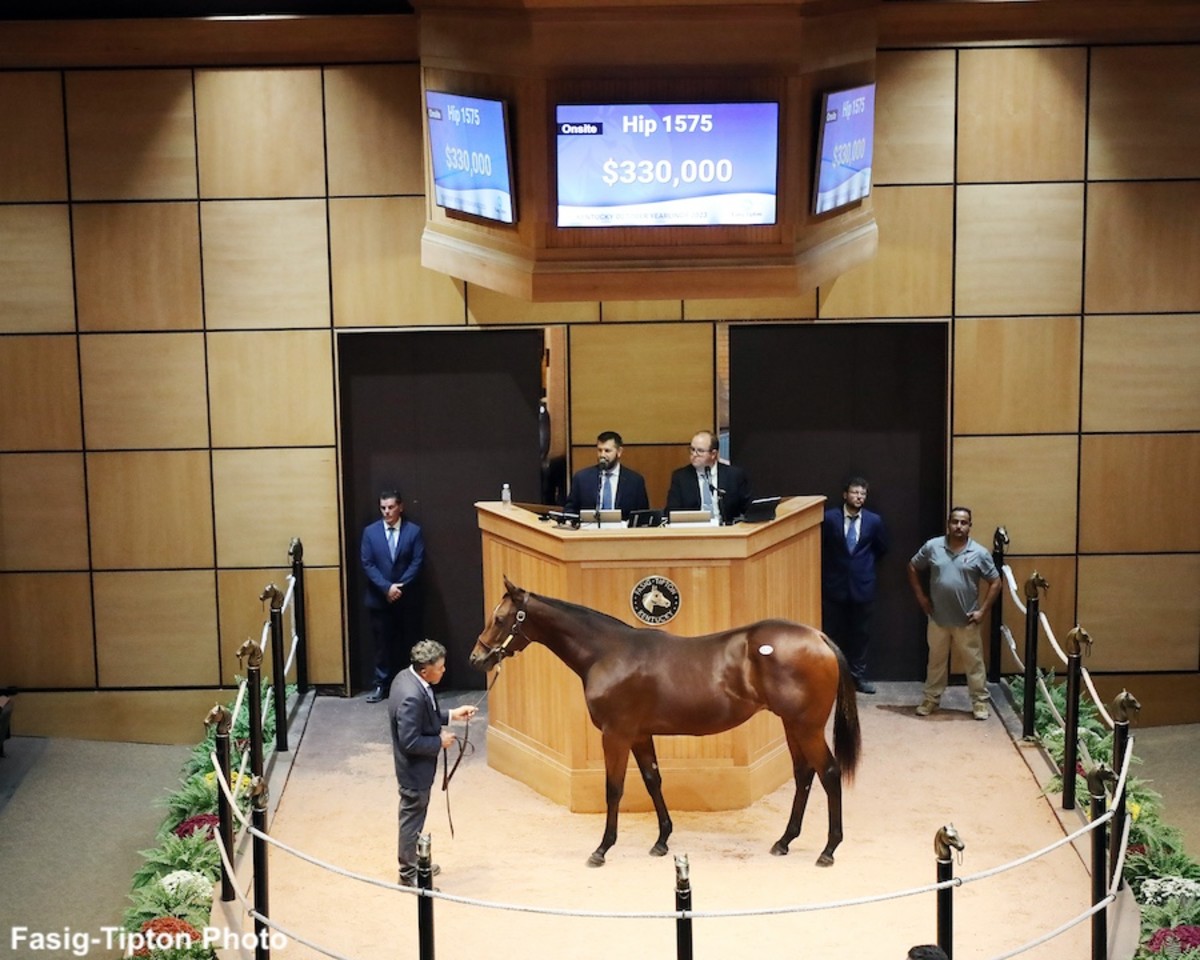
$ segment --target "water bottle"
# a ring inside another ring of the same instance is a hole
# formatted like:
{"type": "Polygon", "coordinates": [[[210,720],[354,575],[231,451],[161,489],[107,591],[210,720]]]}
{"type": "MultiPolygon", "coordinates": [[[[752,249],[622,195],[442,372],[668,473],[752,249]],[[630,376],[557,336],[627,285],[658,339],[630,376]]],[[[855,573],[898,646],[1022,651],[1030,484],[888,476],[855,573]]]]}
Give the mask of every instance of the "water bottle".
{"type": "Polygon", "coordinates": [[[512,497],[510,485],[507,483],[502,484],[501,500],[503,505],[508,506],[512,504],[512,497]]]}

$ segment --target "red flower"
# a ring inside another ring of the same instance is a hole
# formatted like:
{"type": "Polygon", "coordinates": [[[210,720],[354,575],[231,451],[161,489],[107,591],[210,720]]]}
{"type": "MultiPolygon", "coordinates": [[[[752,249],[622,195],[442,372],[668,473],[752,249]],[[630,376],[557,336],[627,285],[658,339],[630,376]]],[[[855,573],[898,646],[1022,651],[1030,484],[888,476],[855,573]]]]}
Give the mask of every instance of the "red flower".
{"type": "Polygon", "coordinates": [[[1182,925],[1172,928],[1159,928],[1149,939],[1145,945],[1150,952],[1157,953],[1162,952],[1167,943],[1174,941],[1184,950],[1200,948],[1200,926],[1194,925],[1182,925]]]}
{"type": "MultiPolygon", "coordinates": [[[[193,942],[198,942],[202,940],[202,936],[198,930],[184,920],[174,917],[158,917],[143,923],[141,927],[142,934],[156,941],[160,938],[169,938],[174,940],[180,935],[184,935],[193,942]]],[[[133,957],[150,957],[152,948],[148,944],[134,952],[133,957]]]]}
{"type": "Polygon", "coordinates": [[[219,827],[219,815],[206,813],[191,816],[182,821],[173,831],[178,837],[187,837],[200,830],[204,830],[208,838],[212,839],[219,827]]]}

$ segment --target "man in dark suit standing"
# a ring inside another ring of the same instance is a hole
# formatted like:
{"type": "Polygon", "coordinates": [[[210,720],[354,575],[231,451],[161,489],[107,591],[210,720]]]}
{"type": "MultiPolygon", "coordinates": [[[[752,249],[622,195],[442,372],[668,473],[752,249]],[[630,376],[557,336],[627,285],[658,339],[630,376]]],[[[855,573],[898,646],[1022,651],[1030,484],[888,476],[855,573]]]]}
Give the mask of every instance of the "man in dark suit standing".
{"type": "Polygon", "coordinates": [[[749,482],[745,472],[739,468],[720,461],[717,441],[713,432],[701,431],[693,436],[690,443],[690,464],[675,470],[672,474],[666,505],[666,510],[701,510],[718,511],[722,523],[728,524],[744,514],[750,501],[749,482]]]}
{"type": "Polygon", "coordinates": [[[649,509],[649,502],[644,478],[635,471],[620,464],[623,442],[620,434],[613,431],[604,431],[597,436],[597,465],[575,472],[564,508],[565,513],[579,514],[584,523],[599,509],[620,509],[623,518],[628,518],[631,511],[649,509]]]}
{"type": "MultiPolygon", "coordinates": [[[[433,688],[444,676],[446,649],[442,644],[426,639],[414,644],[411,653],[412,666],[397,674],[391,685],[388,710],[395,769],[400,797],[398,818],[399,832],[398,852],[399,883],[415,887],[417,880],[417,843],[424,825],[439,754],[456,740],[455,733],[442,728],[450,722],[470,719],[478,711],[475,706],[465,705],[446,712],[438,706],[433,688]]],[[[441,869],[435,865],[432,873],[437,874],[441,869]]]]}
{"type": "Polygon", "coordinates": [[[889,541],[886,526],[879,515],[864,508],[868,490],[868,482],[859,476],[849,480],[843,490],[843,505],[826,510],[822,526],[822,601],[823,629],[839,646],[847,657],[857,690],[867,694],[874,694],[877,688],[867,679],[867,649],[870,637],[870,624],[876,592],[876,563],[888,551],[889,541]]]}
{"type": "Polygon", "coordinates": [[[417,581],[423,564],[424,544],[420,526],[403,518],[404,506],[398,490],[390,489],[380,493],[379,506],[382,519],[367,525],[363,532],[361,544],[361,565],[366,576],[365,597],[375,643],[375,664],[372,689],[366,699],[374,704],[385,699],[392,679],[404,664],[409,650],[419,635],[419,598],[417,581]]]}

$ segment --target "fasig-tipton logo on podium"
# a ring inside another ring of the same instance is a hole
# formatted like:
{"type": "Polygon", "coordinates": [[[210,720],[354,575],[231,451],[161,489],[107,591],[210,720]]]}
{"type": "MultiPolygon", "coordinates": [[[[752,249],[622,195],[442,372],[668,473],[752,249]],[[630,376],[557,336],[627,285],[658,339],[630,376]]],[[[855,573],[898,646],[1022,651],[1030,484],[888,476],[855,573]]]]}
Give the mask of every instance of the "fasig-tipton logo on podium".
{"type": "Polygon", "coordinates": [[[642,621],[651,625],[665,624],[676,616],[680,608],[680,594],[677,586],[669,578],[658,576],[651,576],[645,578],[635,585],[631,592],[630,601],[633,612],[642,621]]]}

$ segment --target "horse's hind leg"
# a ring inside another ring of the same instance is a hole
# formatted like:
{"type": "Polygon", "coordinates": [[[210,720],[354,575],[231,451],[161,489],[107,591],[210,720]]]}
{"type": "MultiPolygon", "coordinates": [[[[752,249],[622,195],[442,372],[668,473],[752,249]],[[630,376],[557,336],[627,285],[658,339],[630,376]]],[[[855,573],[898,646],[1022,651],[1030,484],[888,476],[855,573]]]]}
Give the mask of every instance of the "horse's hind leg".
{"type": "Polygon", "coordinates": [[[828,814],[828,830],[827,843],[816,863],[820,866],[831,866],[834,861],[834,852],[843,839],[842,813],[842,773],[840,765],[825,745],[822,737],[822,745],[825,750],[826,759],[819,772],[821,782],[827,796],[828,814]]]}
{"type": "Polygon", "coordinates": [[[770,852],[777,856],[786,855],[791,841],[799,835],[807,805],[815,772],[805,756],[798,739],[789,728],[784,727],[792,760],[796,788],[792,808],[784,833],[772,847],[770,852]]]}
{"type": "Polygon", "coordinates": [[[605,865],[606,853],[616,841],[619,805],[623,792],[625,774],[631,745],[623,740],[617,740],[602,733],[602,743],[605,756],[606,778],[606,824],[600,845],[590,856],[587,862],[589,866],[597,867],[605,865]]]}
{"type": "Polygon", "coordinates": [[[668,851],[667,841],[672,831],[673,826],[662,795],[661,787],[662,781],[652,737],[632,743],[632,750],[640,772],[656,812],[659,828],[659,834],[656,842],[649,852],[654,856],[664,856],[668,851]]]}

